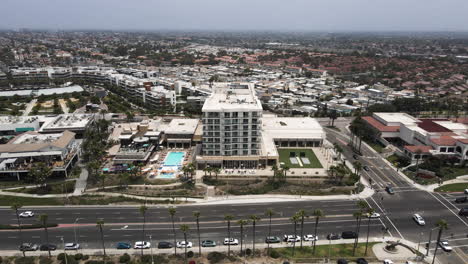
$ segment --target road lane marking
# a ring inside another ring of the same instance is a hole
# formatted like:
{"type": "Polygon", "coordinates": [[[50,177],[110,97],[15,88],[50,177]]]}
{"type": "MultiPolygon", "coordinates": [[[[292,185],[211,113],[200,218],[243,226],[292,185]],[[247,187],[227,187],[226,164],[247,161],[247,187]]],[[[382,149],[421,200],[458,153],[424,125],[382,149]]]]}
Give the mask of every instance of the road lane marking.
{"type": "MultiPolygon", "coordinates": [[[[389,222],[395,229],[397,231],[401,238],[405,239],[401,233],[396,227],[389,217],[385,214],[385,216],[389,222]]],[[[377,203],[373,198],[374,197],[370,197],[372,200],[377,206],[381,211],[381,212],[385,212],[384,211],[377,203]]]]}
{"type": "MultiPolygon", "coordinates": [[[[445,207],[454,215],[466,226],[468,226],[468,225],[458,214],[454,212],[444,203],[436,197],[433,193],[429,192],[427,192],[431,195],[437,200],[445,207]]],[[[448,202],[448,200],[444,198],[447,202],[448,202]]],[[[451,204],[450,201],[449,203],[451,204]]]]}

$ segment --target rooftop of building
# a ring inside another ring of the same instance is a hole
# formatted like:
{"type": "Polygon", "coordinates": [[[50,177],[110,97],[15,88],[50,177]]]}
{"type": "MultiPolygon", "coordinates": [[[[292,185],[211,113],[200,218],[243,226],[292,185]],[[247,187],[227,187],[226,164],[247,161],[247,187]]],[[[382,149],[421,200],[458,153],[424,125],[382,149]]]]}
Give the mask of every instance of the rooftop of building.
{"type": "Polygon", "coordinates": [[[237,111],[262,111],[262,106],[260,100],[256,97],[254,86],[252,83],[216,83],[212,89],[213,93],[205,102],[202,111],[207,112],[237,111]]]}
{"type": "Polygon", "coordinates": [[[26,124],[36,122],[40,120],[38,116],[12,116],[8,115],[10,116],[0,116],[0,124],[6,125],[7,124],[26,124]]]}
{"type": "Polygon", "coordinates": [[[385,112],[380,112],[378,113],[373,113],[373,116],[377,117],[383,120],[388,123],[394,123],[411,124],[419,122],[419,120],[406,113],[399,113],[393,112],[389,113],[385,112]]]}
{"type": "Polygon", "coordinates": [[[11,140],[6,144],[0,145],[0,153],[23,152],[38,151],[44,148],[56,147],[57,148],[65,148],[75,137],[75,133],[68,131],[62,133],[52,134],[40,134],[37,132],[29,131],[31,132],[26,132],[17,136],[11,140]]]}
{"type": "Polygon", "coordinates": [[[382,123],[373,117],[371,116],[365,116],[361,118],[366,121],[369,124],[376,129],[381,132],[398,132],[400,128],[399,126],[387,126],[382,123]]]}
{"type": "Polygon", "coordinates": [[[59,115],[53,119],[48,122],[44,123],[45,124],[41,127],[41,131],[45,130],[56,129],[79,128],[83,128],[87,127],[90,122],[92,121],[93,117],[93,115],[89,114],[62,114],[64,115],[59,115]]]}
{"type": "Polygon", "coordinates": [[[167,134],[194,134],[199,123],[199,119],[172,119],[171,121],[163,131],[167,134]]]}

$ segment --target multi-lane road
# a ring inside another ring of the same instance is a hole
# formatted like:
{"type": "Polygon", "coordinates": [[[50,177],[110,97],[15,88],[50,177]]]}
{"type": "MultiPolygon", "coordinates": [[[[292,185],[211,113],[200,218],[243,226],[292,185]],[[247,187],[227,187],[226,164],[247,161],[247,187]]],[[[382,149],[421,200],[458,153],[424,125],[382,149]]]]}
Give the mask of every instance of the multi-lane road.
{"type": "MultiPolygon", "coordinates": [[[[370,206],[383,216],[370,220],[370,237],[381,237],[386,227],[390,235],[421,243],[421,248],[428,241],[430,231],[438,220],[445,219],[449,225],[449,230],[445,231],[443,237],[447,239],[454,248],[453,253],[437,252],[441,263],[468,263],[468,220],[457,215],[460,206],[452,203],[454,196],[435,194],[416,189],[375,153],[363,145],[359,161],[364,165],[369,167],[369,171],[362,171],[364,177],[371,178],[376,194],[366,200],[370,206]],[[426,221],[426,226],[420,227],[411,218],[414,213],[420,213],[426,221]],[[387,194],[383,189],[387,186],[392,186],[395,191],[394,195],[387,194]]],[[[257,224],[256,241],[261,244],[268,232],[268,221],[264,215],[266,208],[271,208],[277,213],[272,219],[272,235],[280,236],[293,233],[293,226],[289,218],[301,208],[311,213],[314,209],[322,209],[327,216],[320,221],[318,232],[320,240],[325,240],[328,233],[340,233],[344,231],[353,231],[355,227],[355,219],[351,216],[357,209],[356,200],[324,200],[320,201],[302,201],[258,204],[253,200],[251,204],[219,205],[178,205],[175,217],[176,227],[183,223],[190,224],[189,239],[197,247],[196,229],[193,212],[200,211],[201,233],[202,239],[212,239],[220,244],[227,235],[227,230],[223,215],[230,214],[236,219],[247,219],[254,214],[264,219],[257,224]]],[[[132,243],[142,240],[142,226],[143,218],[136,206],[104,206],[102,207],[50,207],[32,208],[36,214],[48,214],[50,223],[59,223],[62,227],[49,229],[50,243],[61,244],[61,236],[67,243],[77,241],[84,248],[100,248],[100,236],[95,222],[99,219],[105,220],[104,235],[106,247],[113,248],[119,241],[132,243]]],[[[171,220],[166,206],[151,206],[146,215],[146,241],[152,236],[153,244],[162,241],[173,241],[171,220]]],[[[327,128],[327,137],[330,142],[341,144],[344,150],[343,156],[350,161],[354,161],[352,151],[346,146],[348,139],[344,133],[327,128]]],[[[20,234],[16,231],[0,231],[0,249],[17,249],[20,234]]],[[[43,230],[23,230],[23,241],[40,244],[45,241],[43,230]]],[[[15,224],[16,220],[13,210],[3,207],[0,211],[0,224],[15,224]]],[[[313,217],[306,220],[304,234],[313,233],[314,223],[313,217]]],[[[232,229],[232,236],[239,239],[240,231],[238,226],[233,220],[232,229]]],[[[252,228],[250,224],[245,230],[245,241],[252,241],[252,228]]],[[[183,234],[177,230],[177,240],[182,240],[183,234]]],[[[33,223],[35,219],[24,219],[22,223],[33,223]]],[[[367,228],[367,221],[363,221],[363,236],[367,228]]],[[[336,121],[341,125],[345,125],[347,121],[341,119],[336,121]]],[[[436,229],[433,233],[432,240],[436,239],[436,229]]]]}

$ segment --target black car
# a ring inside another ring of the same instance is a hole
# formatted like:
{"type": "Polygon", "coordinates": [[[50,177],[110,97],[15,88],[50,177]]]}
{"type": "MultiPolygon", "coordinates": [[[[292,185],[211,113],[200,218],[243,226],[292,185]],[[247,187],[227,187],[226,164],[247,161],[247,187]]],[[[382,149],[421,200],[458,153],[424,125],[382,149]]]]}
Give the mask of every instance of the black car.
{"type": "Polygon", "coordinates": [[[353,154],[353,158],[357,160],[360,158],[355,154],[353,154]]]}
{"type": "Polygon", "coordinates": [[[463,203],[467,202],[468,198],[466,196],[464,197],[459,197],[455,199],[455,203],[463,203]]]}
{"type": "Polygon", "coordinates": [[[395,193],[392,187],[388,186],[384,189],[388,192],[386,193],[393,194],[395,193]]]}
{"type": "Polygon", "coordinates": [[[369,171],[370,170],[368,166],[363,166],[363,168],[365,171],[369,171]]]}
{"type": "Polygon", "coordinates": [[[466,208],[461,208],[458,214],[461,216],[468,216],[468,207],[464,207],[466,208]]]}
{"type": "Polygon", "coordinates": [[[169,242],[163,241],[161,242],[159,242],[158,245],[158,249],[164,249],[173,248],[173,244],[169,242]]]}
{"type": "Polygon", "coordinates": [[[368,264],[367,260],[363,258],[358,258],[356,261],[357,264],[368,264]]]}
{"type": "Polygon", "coordinates": [[[357,233],[352,231],[345,231],[344,233],[343,231],[341,237],[344,239],[350,239],[355,238],[357,237],[357,233]]]}
{"type": "Polygon", "coordinates": [[[53,251],[57,249],[57,246],[53,244],[42,244],[40,247],[40,251],[53,251]]]}
{"type": "Polygon", "coordinates": [[[338,259],[337,262],[337,264],[348,264],[348,261],[345,259],[338,259]]]}
{"type": "Polygon", "coordinates": [[[337,240],[341,238],[342,237],[338,234],[330,233],[332,234],[328,234],[327,237],[328,240],[337,240]]]}

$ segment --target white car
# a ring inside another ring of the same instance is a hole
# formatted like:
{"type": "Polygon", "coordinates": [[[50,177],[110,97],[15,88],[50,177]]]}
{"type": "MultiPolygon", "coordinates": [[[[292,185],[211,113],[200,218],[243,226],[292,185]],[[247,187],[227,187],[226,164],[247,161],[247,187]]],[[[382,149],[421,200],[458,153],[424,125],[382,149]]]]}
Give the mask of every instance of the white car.
{"type": "Polygon", "coordinates": [[[151,247],[151,243],[146,241],[136,241],[134,245],[134,249],[149,249],[151,247]]]}
{"type": "Polygon", "coordinates": [[[383,264],[394,264],[394,262],[392,260],[388,259],[384,259],[383,264]]]}
{"type": "Polygon", "coordinates": [[[293,235],[284,235],[283,237],[283,241],[286,242],[299,242],[301,241],[301,237],[297,235],[296,237],[293,235]]]}
{"type": "Polygon", "coordinates": [[[464,189],[464,194],[468,194],[468,189],[464,189]]]}
{"type": "Polygon", "coordinates": [[[225,238],[223,242],[224,245],[238,245],[239,243],[238,239],[232,238],[225,238]]]}
{"type": "Polygon", "coordinates": [[[367,217],[370,218],[380,218],[381,215],[378,213],[375,212],[371,214],[367,213],[367,217]]]}
{"type": "Polygon", "coordinates": [[[178,241],[176,244],[177,248],[191,248],[192,246],[192,242],[184,241],[178,241]]]}
{"type": "Polygon", "coordinates": [[[63,249],[68,250],[76,250],[80,249],[80,244],[74,243],[66,243],[65,246],[65,248],[63,249]]]}
{"type": "Polygon", "coordinates": [[[19,216],[23,218],[27,218],[35,216],[33,215],[35,214],[31,211],[26,211],[19,214],[19,216]]]}
{"type": "Polygon", "coordinates": [[[439,242],[439,246],[445,251],[448,252],[452,251],[452,247],[449,245],[448,241],[444,240],[442,240],[439,242]]]}
{"type": "Polygon", "coordinates": [[[423,218],[418,214],[414,214],[413,217],[414,220],[418,225],[423,226],[425,225],[425,222],[423,218]]]}
{"type": "Polygon", "coordinates": [[[315,236],[311,234],[308,234],[303,236],[303,241],[316,241],[318,240],[318,236],[315,236]]]}

